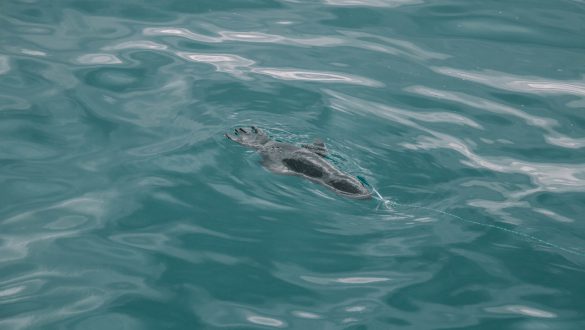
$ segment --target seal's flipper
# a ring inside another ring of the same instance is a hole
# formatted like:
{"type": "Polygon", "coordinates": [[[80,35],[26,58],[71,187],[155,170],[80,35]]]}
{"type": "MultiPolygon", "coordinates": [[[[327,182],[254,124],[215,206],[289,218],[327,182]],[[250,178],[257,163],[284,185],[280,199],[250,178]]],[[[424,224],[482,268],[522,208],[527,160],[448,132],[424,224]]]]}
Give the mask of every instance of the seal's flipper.
{"type": "Polygon", "coordinates": [[[315,153],[319,155],[319,156],[326,157],[328,153],[328,152],[325,145],[321,140],[317,139],[313,143],[308,145],[306,144],[302,145],[302,147],[315,153]]]}
{"type": "Polygon", "coordinates": [[[252,127],[234,129],[233,134],[225,134],[225,137],[233,141],[249,147],[255,148],[259,148],[271,140],[269,138],[264,132],[254,126],[250,126],[252,127]]]}

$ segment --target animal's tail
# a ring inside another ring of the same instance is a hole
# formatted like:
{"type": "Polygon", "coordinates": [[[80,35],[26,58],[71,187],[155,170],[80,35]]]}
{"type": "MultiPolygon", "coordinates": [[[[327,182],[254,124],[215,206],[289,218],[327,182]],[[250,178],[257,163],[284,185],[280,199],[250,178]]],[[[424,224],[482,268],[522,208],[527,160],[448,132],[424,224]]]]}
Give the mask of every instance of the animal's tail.
{"type": "Polygon", "coordinates": [[[374,194],[374,198],[380,201],[377,207],[377,210],[381,206],[388,210],[394,210],[396,206],[421,209],[427,210],[452,217],[461,221],[484,227],[495,229],[517,236],[521,237],[527,240],[533,241],[557,250],[583,257],[585,257],[585,253],[583,252],[561,246],[558,245],[528,234],[489,223],[485,223],[473,220],[466,219],[451,213],[444,211],[423,206],[402,204],[383,197],[374,187],[366,183],[372,190],[374,194]]]}

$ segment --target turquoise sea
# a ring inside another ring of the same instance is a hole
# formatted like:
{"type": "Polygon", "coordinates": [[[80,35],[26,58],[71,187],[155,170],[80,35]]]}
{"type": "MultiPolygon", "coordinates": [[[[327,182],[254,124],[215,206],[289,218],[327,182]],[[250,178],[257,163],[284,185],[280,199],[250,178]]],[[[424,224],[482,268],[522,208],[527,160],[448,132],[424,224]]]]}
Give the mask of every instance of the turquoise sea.
{"type": "Polygon", "coordinates": [[[0,5],[0,329],[422,329],[553,329],[585,329],[585,0],[208,0],[124,1],[106,0],[1,0],[0,5]],[[368,184],[376,199],[351,200],[300,177],[276,175],[262,168],[258,154],[226,139],[223,134],[251,124],[263,128],[273,139],[298,145],[320,139],[329,147],[328,162],[368,184]]]}

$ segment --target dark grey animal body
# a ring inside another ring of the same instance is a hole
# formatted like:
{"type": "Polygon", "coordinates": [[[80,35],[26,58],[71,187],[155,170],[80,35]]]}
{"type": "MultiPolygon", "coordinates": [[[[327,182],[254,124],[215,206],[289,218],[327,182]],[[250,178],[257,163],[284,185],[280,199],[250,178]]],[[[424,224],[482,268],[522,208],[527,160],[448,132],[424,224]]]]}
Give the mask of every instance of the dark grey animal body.
{"type": "Polygon", "coordinates": [[[367,199],[371,198],[371,193],[360,181],[336,168],[324,159],[327,152],[323,143],[319,142],[309,145],[305,145],[299,147],[292,144],[277,142],[270,139],[266,134],[256,127],[253,126],[249,128],[239,128],[235,130],[233,134],[224,135],[229,139],[245,146],[257,149],[262,158],[262,165],[271,171],[280,174],[302,176],[312,181],[323,185],[344,196],[357,199],[367,199]]]}

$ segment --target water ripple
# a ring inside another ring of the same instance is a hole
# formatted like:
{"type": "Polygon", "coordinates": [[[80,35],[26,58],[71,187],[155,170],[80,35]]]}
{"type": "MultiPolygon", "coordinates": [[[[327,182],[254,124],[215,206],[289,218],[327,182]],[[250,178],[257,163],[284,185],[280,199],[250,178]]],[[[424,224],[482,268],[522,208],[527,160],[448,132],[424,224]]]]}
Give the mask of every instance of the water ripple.
{"type": "Polygon", "coordinates": [[[581,164],[559,163],[543,163],[526,161],[508,157],[483,156],[473,150],[472,146],[460,138],[442,132],[435,129],[427,128],[411,119],[422,119],[418,114],[404,110],[396,109],[370,101],[363,100],[336,92],[328,91],[328,94],[332,96],[332,107],[338,110],[373,115],[387,120],[394,121],[420,131],[424,132],[428,135],[416,137],[417,142],[402,143],[403,147],[412,150],[450,149],[466,157],[462,162],[473,167],[484,168],[492,171],[506,173],[517,173],[525,175],[531,178],[533,184],[537,186],[539,191],[564,192],[580,192],[585,191],[585,169],[581,164]]]}
{"type": "Polygon", "coordinates": [[[423,3],[423,0],[324,0],[326,4],[330,5],[339,6],[360,6],[383,7],[397,7],[405,5],[419,4],[423,3]]]}
{"type": "Polygon", "coordinates": [[[267,75],[279,79],[287,80],[308,81],[344,83],[356,84],[360,85],[376,87],[384,87],[382,83],[369,79],[343,74],[345,75],[334,73],[311,71],[304,71],[292,69],[261,68],[254,68],[251,72],[267,75]]]}
{"type": "Polygon", "coordinates": [[[583,106],[585,87],[581,62],[583,1],[536,1],[529,8],[513,2],[394,0],[334,0],[166,1],[152,5],[130,1],[63,1],[49,6],[38,0],[4,1],[1,9],[0,81],[0,329],[292,328],[297,329],[386,328],[520,328],[583,329],[583,197],[585,190],[583,106]],[[328,147],[326,159],[397,203],[391,210],[376,200],[349,200],[302,178],[276,175],[262,168],[259,155],[226,139],[223,134],[237,126],[261,125],[273,139],[299,146],[320,138],[328,147]]]}
{"type": "Polygon", "coordinates": [[[383,87],[382,83],[369,79],[346,74],[292,69],[253,67],[256,62],[252,60],[235,55],[227,54],[217,54],[178,52],[178,56],[190,61],[207,63],[213,65],[218,72],[226,72],[243,79],[249,79],[243,73],[250,72],[265,75],[275,78],[285,80],[308,81],[331,83],[345,83],[376,87],[383,87]]]}
{"type": "Polygon", "coordinates": [[[204,42],[214,43],[221,42],[221,39],[207,36],[197,33],[191,31],[185,28],[146,28],[143,30],[143,34],[148,36],[152,36],[169,35],[173,36],[182,37],[195,41],[204,42]]]}
{"type": "Polygon", "coordinates": [[[462,93],[448,91],[428,88],[423,86],[412,86],[405,89],[407,91],[438,99],[456,102],[467,106],[485,110],[490,112],[503,114],[516,117],[524,120],[527,125],[543,128],[546,133],[545,138],[546,142],[556,146],[573,149],[577,149],[585,147],[585,138],[578,138],[566,136],[553,128],[560,126],[559,122],[553,119],[529,114],[519,109],[482,98],[462,93]]]}
{"type": "Polygon", "coordinates": [[[115,56],[111,54],[88,54],[77,57],[77,61],[78,63],[87,65],[102,64],[106,65],[115,64],[121,64],[122,62],[120,59],[115,56]]]}
{"type": "Polygon", "coordinates": [[[467,158],[466,164],[476,167],[483,168],[498,172],[507,173],[516,173],[523,174],[530,177],[535,185],[539,187],[539,191],[563,192],[576,191],[585,191],[585,169],[579,164],[557,163],[540,163],[524,161],[512,158],[500,157],[485,157],[473,152],[472,148],[463,141],[457,138],[445,134],[434,132],[434,138],[426,137],[420,138],[417,143],[404,144],[405,147],[414,150],[430,150],[438,148],[444,148],[454,150],[467,158]]]}
{"type": "Polygon", "coordinates": [[[457,102],[467,106],[479,108],[487,111],[504,114],[517,117],[524,120],[529,125],[535,126],[547,129],[558,125],[558,122],[552,119],[531,115],[519,109],[504,105],[485,99],[467,94],[443,90],[429,88],[424,86],[412,86],[405,89],[407,91],[420,94],[426,96],[446,100],[457,102]]]}
{"type": "Polygon", "coordinates": [[[450,57],[449,55],[427,50],[409,41],[386,37],[367,33],[351,31],[338,31],[341,36],[309,36],[301,38],[295,38],[280,35],[254,31],[221,31],[219,27],[208,26],[207,28],[215,31],[220,36],[214,37],[198,33],[182,28],[144,28],[143,34],[149,36],[172,36],[186,38],[197,42],[208,43],[220,43],[228,41],[280,44],[292,46],[321,47],[352,47],[399,56],[407,58],[416,58],[421,60],[440,59],[445,59],[450,57]]]}
{"type": "Polygon", "coordinates": [[[136,49],[164,50],[168,49],[168,46],[151,41],[147,40],[132,40],[134,41],[129,41],[101,48],[105,51],[115,50],[136,49]]]}
{"type": "Polygon", "coordinates": [[[0,75],[3,74],[7,73],[10,69],[9,61],[9,57],[4,55],[0,55],[0,75]]]}
{"type": "Polygon", "coordinates": [[[581,98],[585,97],[585,81],[581,80],[567,81],[561,81],[531,76],[519,76],[491,70],[485,70],[480,72],[474,71],[464,70],[446,67],[433,67],[434,72],[486,85],[495,88],[508,90],[525,93],[538,94],[564,94],[577,96],[581,98]]]}
{"type": "Polygon", "coordinates": [[[365,284],[381,282],[389,281],[389,278],[379,277],[350,277],[330,279],[325,278],[321,278],[310,276],[301,276],[302,279],[309,282],[319,284],[323,284],[323,285],[332,283],[351,284],[365,284]]]}
{"type": "Polygon", "coordinates": [[[246,68],[251,66],[256,62],[254,61],[237,55],[227,54],[206,54],[198,53],[178,52],[177,55],[189,61],[207,63],[213,65],[217,71],[230,73],[241,77],[243,72],[242,68],[246,68]]]}
{"type": "Polygon", "coordinates": [[[37,50],[25,49],[24,48],[20,50],[23,54],[34,56],[46,56],[49,55],[45,52],[37,50]]]}
{"type": "Polygon", "coordinates": [[[484,309],[489,312],[501,314],[514,314],[532,317],[541,318],[555,318],[558,316],[554,313],[553,313],[526,306],[516,305],[510,305],[506,306],[491,307],[484,309]]]}
{"type": "Polygon", "coordinates": [[[266,326],[279,328],[283,328],[287,326],[286,323],[280,320],[263,316],[251,315],[246,318],[250,323],[266,326]]]}

